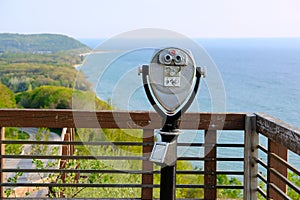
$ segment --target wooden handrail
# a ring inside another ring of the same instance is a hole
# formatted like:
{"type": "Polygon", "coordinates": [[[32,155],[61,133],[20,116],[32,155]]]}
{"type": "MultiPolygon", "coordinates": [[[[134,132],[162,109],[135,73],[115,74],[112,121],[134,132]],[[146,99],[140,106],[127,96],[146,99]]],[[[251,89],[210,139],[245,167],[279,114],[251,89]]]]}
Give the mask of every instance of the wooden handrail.
{"type": "MultiPolygon", "coordinates": [[[[287,163],[288,161],[288,150],[292,151],[299,155],[300,155],[300,129],[292,126],[280,120],[265,114],[260,113],[256,115],[256,131],[266,137],[268,141],[267,150],[263,147],[258,147],[265,153],[267,153],[267,164],[260,162],[261,166],[265,167],[267,170],[267,189],[266,194],[267,198],[280,200],[289,198],[286,196],[287,190],[287,182],[281,180],[287,180],[288,174],[288,167],[291,168],[287,163]]],[[[296,187],[290,182],[290,188],[296,187]]]]}
{"type": "MultiPolygon", "coordinates": [[[[152,129],[157,129],[162,127],[162,119],[156,112],[138,111],[89,111],[50,109],[48,110],[37,109],[0,109],[0,127],[37,127],[60,128],[68,127],[69,128],[109,128],[152,129]]],[[[201,129],[206,130],[244,130],[245,113],[185,113],[180,120],[180,128],[182,129],[199,130],[201,129]]]]}
{"type": "Polygon", "coordinates": [[[258,113],[257,115],[256,113],[257,125],[257,131],[273,141],[296,153],[296,154],[300,155],[300,128],[295,127],[288,124],[280,120],[263,113],[258,113]]]}

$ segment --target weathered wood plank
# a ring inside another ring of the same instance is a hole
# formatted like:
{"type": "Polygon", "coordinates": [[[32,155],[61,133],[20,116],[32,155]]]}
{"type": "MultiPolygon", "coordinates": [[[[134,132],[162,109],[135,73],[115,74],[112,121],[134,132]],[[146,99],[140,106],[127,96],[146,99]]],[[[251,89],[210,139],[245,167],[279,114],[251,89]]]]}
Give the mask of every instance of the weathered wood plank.
{"type": "Polygon", "coordinates": [[[252,114],[253,115],[247,115],[246,117],[244,139],[245,148],[244,149],[244,196],[243,200],[256,200],[257,198],[257,186],[258,162],[257,164],[256,160],[258,157],[258,134],[256,131],[256,116],[252,114]]]}
{"type": "MultiPolygon", "coordinates": [[[[287,148],[281,145],[270,140],[268,140],[268,148],[269,154],[274,153],[287,162],[288,158],[288,152],[287,148]]],[[[288,174],[288,172],[287,167],[274,158],[272,156],[268,155],[268,164],[269,168],[272,168],[279,172],[280,174],[286,178],[287,178],[288,174]]],[[[269,170],[268,173],[268,182],[271,183],[275,184],[282,192],[282,193],[286,193],[287,191],[287,185],[278,177],[269,170]]],[[[285,199],[279,194],[278,194],[276,190],[268,185],[267,188],[267,194],[269,198],[278,200],[285,199]]]]}
{"type": "MultiPolygon", "coordinates": [[[[1,157],[0,160],[0,170],[1,168],[0,177],[0,182],[1,184],[4,183],[4,172],[3,174],[2,169],[4,169],[4,159],[1,157]]],[[[5,128],[0,126],[0,140],[3,141],[5,140],[5,128]]],[[[0,151],[2,157],[4,154],[5,156],[5,146],[4,144],[0,144],[0,151]]],[[[0,186],[0,198],[1,200],[4,196],[4,189],[6,189],[2,186],[0,186]]]]}
{"type": "Polygon", "coordinates": [[[214,129],[213,131],[205,131],[205,149],[204,174],[204,183],[205,187],[204,192],[204,198],[207,200],[212,200],[216,199],[217,195],[216,184],[217,186],[217,178],[216,176],[217,164],[216,160],[217,152],[216,144],[217,140],[217,133],[214,129]]]}
{"type": "MultiPolygon", "coordinates": [[[[144,129],[143,132],[143,142],[146,143],[154,143],[154,130],[144,129]]],[[[153,199],[153,188],[149,187],[150,188],[143,187],[141,196],[143,200],[149,199],[153,199]]],[[[145,185],[153,185],[153,174],[149,174],[143,173],[142,176],[142,184],[145,185]]],[[[149,171],[153,172],[153,163],[147,159],[142,161],[142,170],[149,171]]],[[[149,158],[152,151],[153,145],[148,145],[150,146],[143,146],[143,156],[149,158]]]]}
{"type": "MultiPolygon", "coordinates": [[[[138,111],[96,111],[61,110],[23,109],[0,109],[0,126],[5,127],[38,127],[61,128],[65,127],[74,128],[109,128],[152,129],[159,129],[162,125],[162,119],[156,112],[138,111]]],[[[211,130],[244,130],[245,113],[185,113],[180,120],[180,128],[194,130],[200,129],[211,130]]]]}
{"type": "Polygon", "coordinates": [[[258,132],[264,135],[276,143],[278,143],[299,155],[300,155],[300,129],[296,127],[290,125],[278,119],[272,117],[268,115],[259,113],[260,114],[256,114],[257,116],[257,132],[258,132]]]}

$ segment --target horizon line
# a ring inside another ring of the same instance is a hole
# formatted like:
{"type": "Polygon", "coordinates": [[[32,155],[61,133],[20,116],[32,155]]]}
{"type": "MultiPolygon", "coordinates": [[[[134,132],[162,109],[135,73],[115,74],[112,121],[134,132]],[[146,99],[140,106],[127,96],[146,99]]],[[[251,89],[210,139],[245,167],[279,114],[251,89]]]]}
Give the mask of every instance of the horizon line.
{"type": "MultiPolygon", "coordinates": [[[[190,37],[186,36],[187,38],[196,39],[300,39],[300,36],[214,36],[216,37],[210,36],[196,36],[190,37]]],[[[113,38],[117,35],[110,36],[112,37],[101,36],[97,37],[93,36],[76,36],[71,34],[65,33],[46,32],[34,33],[30,33],[12,32],[0,32],[0,34],[9,34],[28,35],[36,35],[43,34],[58,35],[62,35],[70,37],[77,39],[101,39],[106,40],[112,38],[113,38]]],[[[138,37],[138,39],[143,39],[143,37],[138,37]]],[[[149,37],[145,37],[145,39],[149,39],[149,37]]],[[[159,39],[164,39],[163,37],[159,39]]],[[[127,39],[131,39],[133,38],[129,38],[127,39]]],[[[167,38],[165,39],[169,39],[171,38],[167,38]]]]}

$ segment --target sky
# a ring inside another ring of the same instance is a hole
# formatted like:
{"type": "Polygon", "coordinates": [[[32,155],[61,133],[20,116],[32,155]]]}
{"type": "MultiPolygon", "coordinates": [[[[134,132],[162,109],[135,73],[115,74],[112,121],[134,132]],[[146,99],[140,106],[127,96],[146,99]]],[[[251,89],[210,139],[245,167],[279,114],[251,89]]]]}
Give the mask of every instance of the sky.
{"type": "Polygon", "coordinates": [[[166,29],[180,33],[189,37],[198,38],[272,37],[300,37],[300,0],[253,0],[249,1],[239,0],[0,0],[0,33],[23,33],[27,34],[40,33],[56,33],[68,35],[77,38],[109,38],[124,32],[144,28],[155,28],[166,29]]]}

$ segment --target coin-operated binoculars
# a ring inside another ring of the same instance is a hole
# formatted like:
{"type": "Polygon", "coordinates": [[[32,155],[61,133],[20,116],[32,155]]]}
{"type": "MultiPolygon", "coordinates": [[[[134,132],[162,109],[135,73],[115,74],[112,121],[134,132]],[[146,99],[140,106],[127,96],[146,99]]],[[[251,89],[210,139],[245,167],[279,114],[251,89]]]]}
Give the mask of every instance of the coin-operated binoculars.
{"type": "Polygon", "coordinates": [[[163,126],[159,133],[161,136],[161,142],[156,142],[151,153],[150,160],[162,166],[161,173],[161,182],[160,199],[175,199],[175,174],[176,172],[175,165],[177,158],[177,139],[180,132],[178,124],[178,121],[182,114],[186,111],[193,101],[196,95],[199,85],[201,76],[205,77],[205,71],[200,68],[195,66],[195,62],[192,55],[189,51],[178,48],[169,47],[157,51],[152,58],[150,65],[143,65],[139,70],[139,74],[142,73],[142,78],[146,94],[155,111],[163,118],[163,126]]]}

